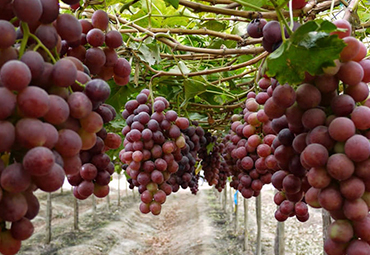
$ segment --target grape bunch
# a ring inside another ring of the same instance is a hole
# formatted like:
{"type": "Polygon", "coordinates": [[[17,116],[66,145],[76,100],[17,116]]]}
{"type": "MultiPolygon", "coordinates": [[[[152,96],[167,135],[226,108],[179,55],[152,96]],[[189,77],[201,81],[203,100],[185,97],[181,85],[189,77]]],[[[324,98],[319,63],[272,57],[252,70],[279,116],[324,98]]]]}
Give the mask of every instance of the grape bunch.
{"type": "Polygon", "coordinates": [[[224,143],[217,141],[217,135],[212,135],[209,131],[205,135],[205,139],[206,141],[199,151],[199,158],[201,159],[201,163],[202,169],[204,173],[204,177],[210,186],[214,185],[216,189],[220,192],[224,189],[228,178],[231,174],[229,167],[225,160],[223,156],[225,146],[224,143]]]}
{"type": "Polygon", "coordinates": [[[249,198],[253,196],[258,196],[264,184],[270,183],[272,174],[276,169],[276,163],[271,156],[273,152],[272,143],[275,138],[274,132],[271,127],[271,122],[265,113],[262,108],[269,96],[266,88],[261,84],[259,93],[249,92],[245,104],[242,114],[233,115],[231,119],[232,123],[230,133],[224,137],[225,151],[224,156],[232,172],[232,181],[230,185],[241,192],[244,198],[249,198]]]}
{"type": "MultiPolygon", "coordinates": [[[[250,37],[255,38],[259,38],[263,37],[262,40],[262,45],[265,50],[270,53],[276,50],[281,45],[283,40],[282,37],[281,27],[279,22],[275,20],[267,21],[262,18],[257,18],[248,24],[247,28],[247,32],[250,37]]],[[[292,31],[295,31],[300,25],[300,23],[294,21],[292,31]]],[[[285,38],[289,38],[289,34],[285,28],[284,32],[285,38]]]]}
{"type": "MultiPolygon", "coordinates": [[[[256,95],[253,91],[248,93],[243,115],[236,115],[232,117],[231,133],[225,137],[228,162],[233,166],[233,179],[231,186],[240,191],[245,198],[258,195],[264,184],[272,182],[279,191],[275,198],[275,202],[279,205],[286,200],[277,211],[275,217],[280,221],[285,220],[290,216],[296,215],[299,220],[304,221],[308,219],[308,208],[302,199],[304,191],[309,188],[305,176],[306,170],[301,166],[299,155],[295,155],[291,145],[294,135],[290,130],[284,114],[286,108],[280,107],[283,109],[275,113],[274,108],[275,105],[290,107],[295,101],[294,90],[289,86],[284,87],[278,84],[276,80],[272,78],[264,77],[258,81],[259,91],[256,95]],[[282,189],[282,180],[275,177],[282,173],[286,173],[283,177],[289,174],[291,175],[285,179],[287,184],[293,176],[293,180],[297,180],[297,190],[286,188],[282,189]],[[287,98],[279,101],[279,95],[283,95],[287,98]],[[297,202],[297,213],[293,208],[297,202]],[[299,208],[304,208],[300,211],[299,212],[299,208]]],[[[300,130],[292,126],[289,127],[295,130],[300,130]]]]}
{"type": "MultiPolygon", "coordinates": [[[[115,170],[114,164],[106,153],[109,149],[118,149],[121,145],[122,141],[120,136],[118,134],[111,132],[107,132],[103,126],[96,134],[96,140],[94,144],[91,148],[81,150],[78,156],[74,157],[71,162],[67,162],[77,171],[66,172],[68,181],[73,187],[73,195],[80,200],[84,200],[93,194],[97,197],[102,198],[109,194],[109,185],[111,177],[115,170]]],[[[97,117],[98,121],[93,119],[92,119],[87,127],[92,128],[95,123],[99,123],[99,126],[109,122],[115,118],[116,112],[114,108],[106,104],[101,104],[93,114],[102,118],[97,117]],[[106,109],[105,111],[101,109],[106,109]]]]}
{"type": "Polygon", "coordinates": [[[196,170],[196,163],[198,159],[198,154],[202,147],[203,148],[206,142],[204,129],[197,124],[196,122],[194,126],[190,126],[185,129],[181,129],[181,132],[185,138],[186,145],[181,150],[182,158],[176,162],[178,162],[179,168],[177,172],[173,173],[167,182],[172,186],[172,191],[177,192],[180,187],[184,189],[189,187],[192,193],[196,194],[198,190],[198,182],[200,174],[196,170]]]}
{"type": "MultiPolygon", "coordinates": [[[[31,224],[26,216],[28,208],[34,209],[34,205],[30,205],[26,197],[31,195],[34,190],[39,189],[46,192],[53,192],[61,187],[66,175],[82,172],[81,163],[81,151],[90,150],[100,139],[103,144],[109,147],[112,139],[108,137],[98,139],[97,133],[103,131],[103,118],[96,112],[104,106],[102,102],[109,96],[110,90],[109,85],[102,80],[96,79],[92,80],[87,83],[83,92],[73,92],[65,99],[59,95],[49,94],[35,83],[31,85],[21,80],[16,74],[31,74],[30,69],[22,60],[13,60],[5,63],[0,70],[0,76],[3,87],[0,87],[2,100],[1,104],[1,138],[2,142],[0,150],[2,154],[10,156],[9,163],[1,172],[0,183],[3,195],[0,201],[0,218],[5,221],[13,222],[18,229],[26,228],[31,233],[31,224]],[[102,104],[93,111],[93,104],[102,104]],[[13,91],[17,92],[16,96],[13,91]]],[[[107,195],[110,176],[113,172],[110,169],[106,183],[100,183],[97,177],[90,174],[78,187],[81,196],[87,197],[93,193],[100,197],[107,195]],[[88,190],[81,187],[87,183],[88,190]],[[105,189],[104,193],[99,193],[100,189],[105,189]]],[[[30,236],[19,236],[14,229],[13,237],[19,241],[30,236]]],[[[91,160],[96,165],[101,164],[101,159],[91,160]]],[[[97,176],[106,170],[98,168],[97,176]]],[[[110,162],[109,156],[106,162],[110,162]]]]}
{"type": "Polygon", "coordinates": [[[81,24],[75,24],[76,26],[80,26],[81,28],[79,39],[75,41],[62,40],[61,45],[62,45],[60,55],[62,56],[66,55],[76,57],[88,67],[90,74],[95,75],[100,78],[107,81],[113,77],[116,84],[122,86],[128,84],[130,77],[131,67],[128,61],[124,58],[118,57],[116,50],[123,45],[122,35],[116,30],[112,30],[108,31],[109,23],[109,18],[107,13],[102,10],[98,10],[93,13],[90,21],[86,19],[77,20],[81,24]]]}
{"type": "Polygon", "coordinates": [[[274,169],[271,180],[273,185],[278,191],[275,196],[274,201],[278,205],[278,209],[275,213],[275,218],[280,221],[284,221],[289,217],[296,216],[299,221],[307,221],[309,217],[308,208],[303,199],[303,194],[308,188],[306,176],[306,168],[303,167],[300,161],[299,153],[293,145],[293,141],[298,141],[303,137],[299,136],[295,139],[295,135],[299,133],[304,129],[300,122],[291,121],[289,113],[287,109],[296,109],[294,105],[296,98],[296,93],[292,87],[287,84],[283,85],[278,84],[274,80],[264,77],[259,81],[259,85],[266,89],[269,96],[265,102],[263,110],[267,118],[271,119],[271,128],[276,135],[271,144],[272,153],[267,157],[267,165],[271,164],[270,169],[274,169]]]}
{"type": "Polygon", "coordinates": [[[166,196],[172,193],[172,186],[166,182],[170,179],[171,175],[179,170],[179,162],[190,167],[189,162],[185,162],[185,159],[189,161],[188,157],[183,157],[181,149],[186,148],[186,143],[185,138],[181,131],[189,128],[189,120],[183,117],[179,117],[175,111],[171,110],[165,111],[169,106],[169,102],[163,97],[159,97],[153,98],[153,106],[150,102],[149,90],[144,89],[137,95],[136,99],[128,101],[125,105],[125,110],[121,113],[126,122],[126,126],[122,129],[122,133],[125,137],[123,144],[124,148],[120,153],[120,160],[125,164],[124,169],[129,177],[130,188],[138,187],[141,199],[140,210],[143,213],[151,213],[157,216],[161,211],[162,204],[166,201],[166,196]]]}
{"type": "Polygon", "coordinates": [[[328,238],[323,246],[327,254],[361,254],[370,250],[369,240],[370,226],[369,214],[370,202],[370,177],[369,170],[370,151],[369,132],[370,126],[369,89],[367,85],[370,80],[370,60],[364,59],[367,50],[364,44],[351,36],[351,26],[347,21],[339,20],[333,23],[346,31],[335,32],[346,44],[334,66],[323,69],[324,74],[315,76],[307,76],[305,82],[295,89],[287,84],[277,86],[273,89],[272,96],[265,103],[264,110],[266,114],[272,121],[273,127],[277,134],[274,155],[280,169],[272,176],[272,182],[279,191],[274,198],[275,202],[280,205],[275,215],[278,220],[284,220],[290,216],[296,215],[298,219],[304,221],[308,217],[301,215],[308,211],[304,203],[316,208],[323,208],[329,212],[334,221],[327,230],[328,238]]]}
{"type": "Polygon", "coordinates": [[[105,132],[104,125],[114,119],[115,111],[111,106],[104,103],[110,95],[110,86],[103,79],[92,79],[88,68],[79,60],[71,56],[60,57],[61,40],[72,42],[81,38],[81,25],[74,16],[67,14],[59,14],[59,1],[33,1],[14,0],[0,3],[0,27],[3,37],[0,43],[0,203],[0,254],[16,254],[20,248],[21,241],[30,237],[34,229],[31,221],[39,212],[39,203],[34,193],[37,189],[47,192],[57,191],[63,184],[66,176],[79,175],[81,182],[76,182],[75,197],[84,198],[92,194],[102,197],[108,194],[109,190],[108,184],[114,168],[104,153],[111,148],[117,148],[121,143],[120,136],[105,132]],[[10,23],[11,18],[15,23],[10,23]],[[103,166],[103,160],[107,165],[103,166]]]}

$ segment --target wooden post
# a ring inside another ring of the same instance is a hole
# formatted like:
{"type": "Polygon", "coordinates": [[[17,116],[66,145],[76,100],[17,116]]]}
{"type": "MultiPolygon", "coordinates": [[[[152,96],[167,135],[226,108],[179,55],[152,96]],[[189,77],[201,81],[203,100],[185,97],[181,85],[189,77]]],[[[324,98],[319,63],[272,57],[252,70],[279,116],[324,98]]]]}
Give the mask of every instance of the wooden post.
{"type": "Polygon", "coordinates": [[[236,198],[234,202],[235,202],[235,216],[234,229],[234,233],[237,234],[238,230],[238,206],[239,198],[238,200],[239,194],[239,192],[235,192],[237,193],[234,195],[236,198]]]}
{"type": "Polygon", "coordinates": [[[223,195],[222,191],[223,191],[222,189],[220,193],[219,191],[219,201],[221,207],[223,203],[223,195]]]}
{"type": "Polygon", "coordinates": [[[52,228],[51,230],[52,212],[52,208],[51,193],[47,193],[47,200],[46,217],[46,244],[48,244],[51,242],[51,238],[52,232],[51,234],[52,228]]]}
{"type": "Polygon", "coordinates": [[[274,250],[274,254],[277,255],[284,255],[285,253],[285,223],[283,222],[278,222],[277,224],[275,240],[274,250]]]}
{"type": "Polygon", "coordinates": [[[110,196],[108,192],[108,195],[106,196],[107,202],[107,206],[109,212],[111,210],[110,203],[110,196]]]}
{"type": "MultiPolygon", "coordinates": [[[[325,241],[327,238],[327,228],[331,223],[331,218],[329,212],[324,209],[322,209],[322,214],[323,230],[323,243],[325,243],[325,241]]],[[[327,254],[324,250],[323,253],[324,255],[328,255],[327,254]]]]}
{"type": "Polygon", "coordinates": [[[220,206],[222,204],[223,196],[222,198],[222,193],[217,190],[216,190],[218,194],[220,206]]]}
{"type": "Polygon", "coordinates": [[[256,211],[257,229],[257,234],[256,255],[261,255],[261,225],[262,221],[261,212],[261,199],[262,195],[260,192],[259,196],[256,197],[256,211]]]}
{"type": "Polygon", "coordinates": [[[125,179],[125,191],[127,197],[128,195],[128,183],[126,179],[126,176],[125,179]]]}
{"type": "MultiPolygon", "coordinates": [[[[274,254],[277,255],[284,255],[285,253],[285,222],[277,222],[276,231],[275,241],[274,248],[274,254]]],[[[275,194],[279,191],[275,190],[275,194]]],[[[278,206],[277,207],[278,209],[278,206]]]]}
{"type": "Polygon", "coordinates": [[[223,194],[224,197],[222,203],[223,201],[222,205],[223,207],[223,211],[226,212],[227,206],[227,184],[226,184],[224,189],[223,194]]]}
{"type": "Polygon", "coordinates": [[[75,196],[74,198],[74,230],[79,230],[78,222],[79,214],[79,203],[77,198],[75,196]]]}
{"type": "Polygon", "coordinates": [[[229,190],[230,202],[229,201],[230,205],[230,223],[232,222],[234,210],[234,203],[233,194],[233,190],[231,186],[229,190]]]}
{"type": "Polygon", "coordinates": [[[120,206],[121,194],[120,195],[121,191],[120,188],[120,184],[121,174],[118,174],[118,205],[117,203],[118,207],[120,206]]]}
{"type": "Polygon", "coordinates": [[[244,198],[243,200],[244,210],[244,251],[247,251],[248,249],[248,215],[249,205],[248,200],[244,198]]]}
{"type": "Polygon", "coordinates": [[[93,218],[94,223],[96,220],[96,199],[95,195],[92,195],[92,204],[93,218]]]}

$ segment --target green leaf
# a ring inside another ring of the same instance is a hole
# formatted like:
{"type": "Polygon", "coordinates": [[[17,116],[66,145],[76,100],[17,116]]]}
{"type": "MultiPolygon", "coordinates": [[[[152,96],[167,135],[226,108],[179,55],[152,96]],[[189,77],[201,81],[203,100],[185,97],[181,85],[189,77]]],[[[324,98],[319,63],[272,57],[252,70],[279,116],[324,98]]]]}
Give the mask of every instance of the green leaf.
{"type": "Polygon", "coordinates": [[[219,22],[215,20],[210,20],[212,21],[208,21],[203,24],[203,26],[210,30],[218,31],[222,31],[225,30],[226,26],[224,23],[219,22]]]}
{"type": "Polygon", "coordinates": [[[236,59],[238,59],[238,63],[243,63],[248,61],[252,59],[254,57],[251,55],[241,55],[236,59]]]}
{"type": "Polygon", "coordinates": [[[336,26],[327,21],[322,21],[310,21],[298,28],[291,38],[287,40],[275,51],[267,57],[266,66],[265,65],[267,76],[274,77],[282,84],[288,83],[292,85],[299,84],[304,80],[306,71],[307,72],[312,75],[323,74],[322,67],[327,66],[334,65],[334,60],[339,58],[340,53],[345,46],[345,43],[335,35],[330,35],[329,32],[336,30],[336,26]]]}
{"type": "Polygon", "coordinates": [[[183,17],[169,17],[167,18],[163,18],[162,21],[162,27],[176,27],[187,26],[189,23],[189,18],[183,17]]]}
{"type": "Polygon", "coordinates": [[[160,56],[159,44],[150,44],[146,45],[144,44],[138,49],[141,54],[139,55],[142,60],[146,62],[151,66],[155,64],[155,63],[159,63],[161,59],[160,56]]]}
{"type": "Polygon", "coordinates": [[[236,41],[226,40],[226,41],[222,39],[214,39],[211,44],[210,44],[208,48],[217,49],[221,49],[221,47],[230,48],[228,49],[235,48],[237,44],[237,42],[236,41]]]}
{"type": "MultiPolygon", "coordinates": [[[[274,7],[273,6],[270,0],[240,0],[238,1],[234,1],[243,5],[244,8],[242,9],[246,10],[250,10],[254,11],[259,9],[258,8],[274,7]]],[[[277,5],[280,5],[287,1],[284,0],[276,0],[277,5]]]]}
{"type": "Polygon", "coordinates": [[[131,16],[131,21],[138,20],[134,23],[136,24],[143,27],[147,27],[149,23],[148,18],[142,18],[142,17],[147,15],[147,11],[146,13],[143,9],[140,9],[139,11],[132,15],[131,16]]]}
{"type": "Polygon", "coordinates": [[[122,109],[123,109],[127,101],[131,99],[133,94],[137,93],[143,89],[139,87],[135,88],[130,84],[130,83],[125,86],[120,86],[116,85],[114,81],[112,80],[108,81],[108,85],[109,84],[111,88],[111,92],[110,96],[106,102],[108,104],[112,105],[116,110],[118,112],[122,109]]]}
{"type": "Polygon", "coordinates": [[[123,130],[121,129],[125,126],[125,122],[123,118],[118,118],[114,119],[114,120],[110,122],[111,127],[115,129],[118,129],[123,130]]]}
{"type": "Polygon", "coordinates": [[[178,9],[179,4],[179,0],[165,0],[165,2],[171,5],[176,9],[178,9]]]}
{"type": "Polygon", "coordinates": [[[208,116],[207,115],[203,115],[197,112],[191,112],[193,113],[189,113],[189,119],[191,120],[206,121],[208,120],[208,116]]]}
{"type": "Polygon", "coordinates": [[[194,80],[187,79],[189,80],[185,80],[183,84],[185,93],[185,99],[181,107],[185,105],[189,100],[200,94],[205,92],[206,90],[206,86],[203,84],[194,80]]]}
{"type": "MultiPolygon", "coordinates": [[[[161,80],[159,79],[153,83],[153,88],[155,88],[155,96],[161,96],[172,99],[177,98],[178,94],[182,94],[183,90],[182,86],[175,80],[171,79],[173,80],[168,79],[166,80],[161,80]]],[[[172,105],[172,107],[175,107],[175,105],[172,105]]]]}
{"type": "Polygon", "coordinates": [[[209,143],[206,147],[207,151],[207,155],[209,155],[212,150],[213,152],[214,145],[216,144],[212,143],[209,143]]]}
{"type": "Polygon", "coordinates": [[[178,63],[179,64],[175,66],[168,71],[170,73],[180,73],[180,72],[184,74],[186,74],[190,73],[190,70],[183,61],[179,61],[178,63]]]}

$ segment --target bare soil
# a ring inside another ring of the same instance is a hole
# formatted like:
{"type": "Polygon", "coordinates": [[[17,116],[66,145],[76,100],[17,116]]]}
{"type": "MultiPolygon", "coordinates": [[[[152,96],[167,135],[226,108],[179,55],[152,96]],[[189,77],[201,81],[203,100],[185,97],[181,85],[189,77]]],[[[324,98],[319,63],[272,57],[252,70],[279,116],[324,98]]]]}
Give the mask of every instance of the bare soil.
{"type": "MultiPolygon", "coordinates": [[[[234,191],[227,193],[226,212],[222,205],[223,194],[219,194],[205,185],[200,190],[196,196],[191,194],[189,190],[182,190],[169,196],[162,208],[161,214],[157,216],[150,214],[145,215],[139,212],[139,197],[135,189],[135,197],[130,189],[121,191],[121,201],[118,207],[117,189],[111,188],[109,207],[106,199],[96,199],[97,207],[94,218],[91,198],[79,202],[79,230],[73,230],[73,208],[74,198],[69,189],[64,188],[63,193],[59,191],[52,194],[53,217],[52,222],[52,241],[46,245],[45,220],[46,194],[42,192],[37,192],[41,204],[40,213],[33,221],[35,228],[35,233],[30,239],[23,242],[19,254],[26,255],[192,255],[246,255],[255,254],[257,224],[256,223],[254,198],[249,200],[247,236],[248,240],[247,250],[243,252],[244,236],[244,219],[243,202],[238,206],[237,229],[235,229],[235,207],[231,208],[234,191]]],[[[321,212],[312,210],[309,222],[301,223],[291,217],[285,224],[286,255],[294,254],[299,255],[317,255],[322,254],[322,239],[321,212]]],[[[273,249],[277,222],[274,218],[275,206],[273,202],[273,189],[268,187],[262,191],[262,254],[270,255],[274,254],[273,249]]]]}

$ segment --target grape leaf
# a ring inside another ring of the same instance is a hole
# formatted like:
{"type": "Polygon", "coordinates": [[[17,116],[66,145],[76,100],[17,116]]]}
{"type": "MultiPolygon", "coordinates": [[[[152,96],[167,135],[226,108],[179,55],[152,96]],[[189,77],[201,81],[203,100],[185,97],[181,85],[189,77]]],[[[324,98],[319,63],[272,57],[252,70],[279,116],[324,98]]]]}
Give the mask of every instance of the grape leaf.
{"type": "Polygon", "coordinates": [[[132,98],[132,95],[141,91],[142,87],[136,87],[138,88],[133,87],[129,84],[125,86],[117,86],[113,80],[111,80],[107,83],[109,84],[111,88],[111,92],[110,96],[106,102],[108,104],[112,105],[116,110],[119,113],[120,109],[124,108],[125,103],[131,98],[132,98]]]}
{"type": "Polygon", "coordinates": [[[214,20],[211,20],[206,22],[202,25],[205,27],[210,30],[218,31],[222,31],[226,29],[226,25],[225,24],[214,20]]]}
{"type": "MultiPolygon", "coordinates": [[[[239,1],[234,1],[237,2],[243,5],[244,8],[242,9],[247,10],[255,11],[257,6],[257,8],[261,8],[273,7],[271,0],[237,0],[239,1]]],[[[281,5],[287,1],[283,0],[275,0],[276,4],[280,6],[281,5]]]]}
{"type": "Polygon", "coordinates": [[[201,83],[196,81],[197,80],[186,79],[183,84],[185,96],[185,99],[181,106],[181,107],[187,104],[188,101],[198,95],[205,92],[206,90],[206,86],[201,83]]]}
{"type": "Polygon", "coordinates": [[[165,0],[165,2],[170,4],[171,5],[176,9],[178,9],[179,4],[179,0],[165,0]]]}
{"type": "Polygon", "coordinates": [[[175,66],[168,71],[170,73],[176,73],[183,72],[181,73],[186,74],[190,73],[190,70],[183,61],[179,61],[177,66],[175,66]]]}
{"type": "Polygon", "coordinates": [[[141,54],[139,56],[141,59],[142,60],[146,62],[151,66],[155,64],[155,63],[159,63],[161,59],[160,56],[160,50],[158,44],[148,44],[146,45],[144,44],[138,49],[141,54]]]}
{"type": "Polygon", "coordinates": [[[206,147],[207,151],[207,155],[209,155],[212,150],[213,152],[213,149],[215,145],[213,142],[211,143],[209,143],[206,147]]]}
{"type": "Polygon", "coordinates": [[[275,51],[267,57],[265,68],[266,68],[266,74],[271,77],[275,77],[281,84],[289,83],[291,85],[302,83],[305,77],[305,73],[307,72],[312,75],[323,74],[322,68],[328,66],[334,66],[334,60],[339,58],[340,53],[345,46],[345,44],[342,39],[339,39],[337,35],[330,35],[331,32],[336,30],[336,26],[328,21],[317,20],[308,22],[297,29],[288,40],[287,40],[275,51]]]}

